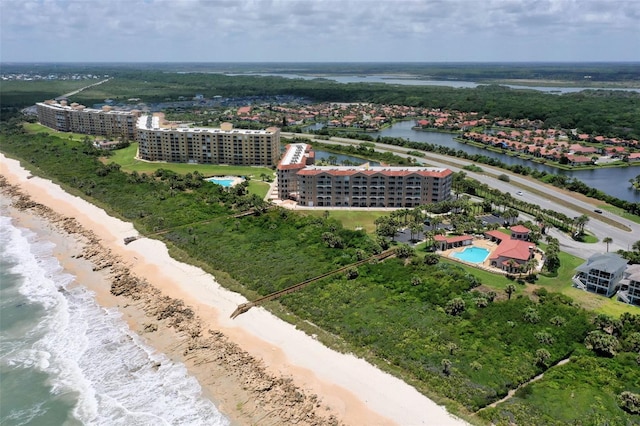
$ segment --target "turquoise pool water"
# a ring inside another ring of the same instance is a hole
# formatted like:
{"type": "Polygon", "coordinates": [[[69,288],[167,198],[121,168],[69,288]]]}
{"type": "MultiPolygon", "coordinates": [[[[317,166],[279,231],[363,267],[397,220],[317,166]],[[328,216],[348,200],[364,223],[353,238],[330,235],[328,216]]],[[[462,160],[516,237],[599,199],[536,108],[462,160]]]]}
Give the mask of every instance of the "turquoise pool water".
{"type": "Polygon", "coordinates": [[[467,247],[461,252],[455,252],[451,254],[451,256],[464,261],[472,263],[481,263],[485,261],[489,254],[489,251],[486,249],[478,247],[467,247]]]}
{"type": "Polygon", "coordinates": [[[206,180],[208,181],[225,187],[230,187],[234,184],[234,179],[216,178],[210,178],[206,180]]]}

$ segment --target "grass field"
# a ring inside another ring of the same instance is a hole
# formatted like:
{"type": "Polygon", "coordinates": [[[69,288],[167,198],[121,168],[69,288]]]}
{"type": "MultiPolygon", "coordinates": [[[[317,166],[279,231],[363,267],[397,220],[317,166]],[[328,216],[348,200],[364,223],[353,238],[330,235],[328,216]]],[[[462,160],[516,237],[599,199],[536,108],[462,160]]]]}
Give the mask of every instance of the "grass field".
{"type": "Polygon", "coordinates": [[[390,214],[388,211],[359,211],[337,210],[331,210],[316,209],[312,210],[299,211],[303,214],[319,217],[324,216],[329,211],[329,217],[333,218],[341,222],[345,229],[351,229],[362,228],[366,233],[374,233],[376,228],[374,221],[379,217],[390,214]]]}
{"type": "Polygon", "coordinates": [[[77,133],[67,132],[61,132],[57,131],[45,126],[38,123],[24,123],[23,126],[26,131],[30,133],[45,133],[57,136],[66,139],[70,139],[76,141],[83,141],[87,137],[94,141],[95,137],[96,136],[77,133]]]}
{"type": "Polygon", "coordinates": [[[0,96],[3,106],[27,106],[63,95],[64,94],[81,88],[96,82],[91,80],[34,80],[30,81],[18,80],[12,81],[3,81],[0,87],[0,96]]]}
{"type": "MultiPolygon", "coordinates": [[[[603,313],[611,316],[618,317],[625,312],[638,313],[638,308],[615,300],[574,288],[571,281],[577,267],[582,264],[585,260],[560,251],[560,258],[561,266],[556,277],[550,277],[539,274],[535,286],[530,284],[516,285],[517,289],[515,295],[523,293],[531,293],[536,287],[543,287],[550,291],[564,294],[570,297],[583,308],[599,313],[603,313]]],[[[502,294],[507,285],[514,282],[501,275],[482,270],[455,262],[469,273],[477,277],[482,284],[492,288],[498,293],[502,294]]],[[[450,260],[441,257],[441,262],[455,263],[450,260]]]]}
{"type": "Polygon", "coordinates": [[[636,223],[640,223],[640,216],[634,215],[627,212],[617,207],[607,204],[599,204],[598,207],[603,210],[608,211],[615,214],[620,216],[628,220],[636,223]]]}
{"type": "Polygon", "coordinates": [[[275,175],[273,170],[267,167],[247,166],[219,165],[193,164],[181,163],[148,162],[135,159],[138,143],[132,143],[129,147],[119,150],[113,151],[113,155],[109,157],[109,161],[112,161],[120,165],[123,171],[131,172],[136,171],[139,173],[151,173],[160,168],[167,169],[180,174],[184,174],[196,171],[207,177],[212,176],[249,176],[255,180],[259,180],[262,174],[273,177],[275,175]]]}

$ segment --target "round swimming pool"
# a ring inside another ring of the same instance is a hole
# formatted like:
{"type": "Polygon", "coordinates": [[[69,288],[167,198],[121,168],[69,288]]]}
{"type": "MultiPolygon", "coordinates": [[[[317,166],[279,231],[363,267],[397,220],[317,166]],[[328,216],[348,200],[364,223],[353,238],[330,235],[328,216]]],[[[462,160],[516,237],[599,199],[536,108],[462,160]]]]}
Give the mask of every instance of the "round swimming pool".
{"type": "Polygon", "coordinates": [[[490,253],[488,249],[477,247],[472,246],[466,248],[461,252],[455,252],[451,254],[451,258],[452,257],[468,262],[473,263],[480,263],[484,262],[490,253]]]}

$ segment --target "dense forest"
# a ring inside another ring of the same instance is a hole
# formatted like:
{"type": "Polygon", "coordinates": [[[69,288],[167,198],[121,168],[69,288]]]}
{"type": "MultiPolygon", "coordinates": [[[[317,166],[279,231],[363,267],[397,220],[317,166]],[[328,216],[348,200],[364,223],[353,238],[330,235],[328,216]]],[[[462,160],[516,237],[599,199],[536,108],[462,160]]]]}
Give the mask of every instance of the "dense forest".
{"type": "Polygon", "coordinates": [[[557,63],[525,62],[503,63],[469,63],[379,62],[344,62],[282,63],[272,62],[222,63],[53,63],[31,64],[3,64],[3,72],[16,73],[24,73],[37,72],[109,74],[115,75],[123,70],[208,73],[284,73],[302,75],[382,75],[405,76],[409,78],[427,78],[437,80],[464,80],[480,82],[486,80],[507,80],[514,79],[538,81],[542,83],[554,80],[567,84],[574,82],[587,87],[590,83],[609,82],[623,82],[627,83],[640,82],[640,63],[557,63]]]}
{"type": "MultiPolygon", "coordinates": [[[[309,80],[262,76],[229,76],[217,73],[180,73],[137,68],[100,68],[101,75],[114,77],[111,81],[74,95],[70,100],[87,105],[104,102],[106,98],[125,103],[131,98],[138,98],[147,103],[176,100],[180,97],[191,99],[197,92],[209,99],[215,96],[230,97],[255,97],[258,103],[260,97],[282,95],[289,95],[308,99],[315,102],[366,102],[436,108],[464,111],[475,111],[485,116],[518,119],[542,120],[545,127],[577,128],[579,132],[631,139],[640,139],[640,93],[626,91],[594,90],[562,94],[549,94],[531,90],[518,90],[496,85],[486,85],[475,88],[456,88],[437,86],[416,86],[390,85],[382,83],[340,83],[320,78],[309,80]]],[[[3,108],[27,106],[38,100],[26,95],[23,86],[34,82],[9,81],[0,88],[3,108]]],[[[633,74],[633,67],[628,71],[633,74]]]]}
{"type": "MultiPolygon", "coordinates": [[[[563,424],[573,421],[582,424],[630,424],[640,422],[638,398],[640,391],[640,316],[625,314],[618,319],[594,315],[576,305],[569,297],[540,288],[530,295],[521,287],[495,288],[453,263],[435,261],[424,253],[406,250],[393,259],[368,264],[328,278],[279,300],[286,312],[293,313],[301,326],[315,324],[329,332],[321,335],[328,343],[356,353],[407,381],[429,396],[476,423],[563,424]],[[518,392],[515,398],[495,408],[482,409],[543,371],[546,377],[518,392]],[[569,404],[573,397],[585,404],[569,404]],[[566,358],[567,364],[555,365],[566,358]]],[[[160,168],[152,174],[125,174],[88,143],[44,134],[26,134],[17,119],[1,123],[0,146],[4,152],[21,159],[33,173],[55,179],[69,191],[82,196],[133,223],[144,234],[167,230],[161,237],[176,257],[205,266],[224,286],[236,288],[251,297],[272,292],[379,252],[387,242],[360,231],[348,230],[332,217],[314,217],[298,212],[264,206],[261,198],[246,194],[242,186],[229,190],[204,182],[197,173],[177,174],[160,168]],[[236,213],[251,210],[257,214],[237,217],[236,213]]]]}

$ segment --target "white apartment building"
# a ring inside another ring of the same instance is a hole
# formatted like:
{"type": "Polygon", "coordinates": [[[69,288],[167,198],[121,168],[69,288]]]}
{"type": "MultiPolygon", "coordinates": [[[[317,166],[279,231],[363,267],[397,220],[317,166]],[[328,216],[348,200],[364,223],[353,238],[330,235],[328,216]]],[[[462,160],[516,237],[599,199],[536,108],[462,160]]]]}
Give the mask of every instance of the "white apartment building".
{"type": "Polygon", "coordinates": [[[36,108],[39,122],[44,125],[53,129],[64,132],[70,132],[111,137],[118,137],[127,140],[136,140],[136,122],[141,113],[137,110],[127,111],[118,111],[109,106],[105,106],[100,109],[92,109],[76,103],[69,104],[63,100],[59,102],[50,100],[36,104],[36,108]]]}
{"type": "Polygon", "coordinates": [[[231,123],[222,123],[221,128],[163,127],[158,116],[144,115],[137,120],[137,140],[139,144],[139,156],[142,160],[207,164],[222,164],[271,167],[277,164],[280,153],[280,132],[278,128],[273,127],[263,130],[256,130],[234,129],[231,123]]]}

